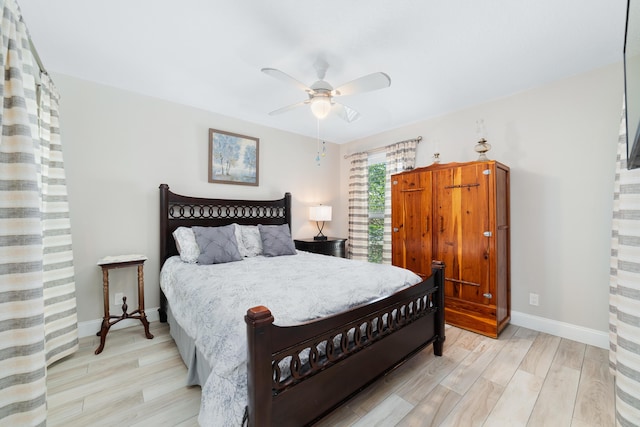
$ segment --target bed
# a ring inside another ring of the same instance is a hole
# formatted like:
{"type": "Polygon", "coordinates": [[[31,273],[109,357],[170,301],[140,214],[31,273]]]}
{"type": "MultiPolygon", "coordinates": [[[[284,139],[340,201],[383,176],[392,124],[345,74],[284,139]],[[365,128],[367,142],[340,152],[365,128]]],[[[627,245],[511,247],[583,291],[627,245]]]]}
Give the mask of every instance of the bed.
{"type": "MultiPolygon", "coordinates": [[[[274,312],[247,296],[243,317],[225,324],[222,315],[226,305],[237,307],[237,302],[214,306],[224,293],[232,294],[227,283],[217,290],[202,286],[177,285],[173,288],[163,283],[161,288],[160,321],[170,323],[171,333],[189,370],[189,383],[203,385],[203,400],[199,422],[206,425],[209,419],[204,408],[207,399],[213,399],[216,405],[231,404],[233,414],[224,423],[229,425],[269,426],[294,426],[309,425],[330,412],[349,398],[423,348],[431,344],[436,355],[442,355],[444,336],[443,264],[434,261],[432,275],[425,279],[417,277],[417,283],[401,286],[399,290],[365,302],[357,300],[349,301],[348,308],[300,322],[282,311],[271,288],[264,288],[262,296],[274,312]],[[218,359],[232,358],[233,352],[226,356],[206,346],[218,333],[209,333],[206,324],[212,327],[219,323],[229,330],[241,328],[247,335],[240,348],[247,354],[240,365],[241,390],[227,396],[225,377],[221,383],[216,372],[218,359]],[[184,303],[189,298],[178,295],[185,288],[201,306],[206,298],[194,293],[203,288],[214,295],[203,304],[211,309],[211,315],[202,314],[194,320],[184,320],[183,313],[192,309],[184,303]]],[[[160,188],[160,237],[161,281],[167,282],[170,268],[225,277],[231,274],[232,265],[188,267],[180,263],[173,233],[179,227],[217,227],[239,224],[245,226],[291,226],[291,195],[287,192],[282,199],[268,201],[209,199],[179,195],[170,191],[168,185],[162,184],[160,188]]],[[[291,269],[288,263],[293,260],[303,263],[297,270],[306,271],[308,266],[337,263],[338,271],[357,270],[365,263],[300,252],[293,256],[248,258],[235,264],[246,270],[269,268],[261,277],[282,275],[291,269]]],[[[339,287],[331,281],[323,286],[313,285],[319,294],[305,301],[341,299],[339,287]]],[[[385,277],[386,270],[377,270],[375,274],[365,277],[385,277]]],[[[282,292],[291,300],[295,287],[282,292]]],[[[372,266],[379,269],[398,268],[386,266],[372,266]]],[[[361,286],[369,280],[354,280],[361,286]]],[[[395,271],[408,277],[413,273],[395,271]]]]}

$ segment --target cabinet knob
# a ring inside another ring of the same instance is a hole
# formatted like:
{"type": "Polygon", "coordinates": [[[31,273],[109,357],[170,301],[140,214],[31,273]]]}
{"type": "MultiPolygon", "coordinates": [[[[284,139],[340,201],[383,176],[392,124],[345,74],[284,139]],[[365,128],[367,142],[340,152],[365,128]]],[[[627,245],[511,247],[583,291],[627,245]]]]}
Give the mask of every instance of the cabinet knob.
{"type": "Polygon", "coordinates": [[[487,231],[483,232],[483,235],[486,237],[490,237],[492,236],[492,232],[490,231],[487,231]]]}
{"type": "Polygon", "coordinates": [[[393,228],[393,232],[399,232],[399,228],[395,227],[393,228]]]}
{"type": "Polygon", "coordinates": [[[486,298],[490,299],[492,298],[492,294],[490,293],[485,293],[482,295],[486,298]]]}

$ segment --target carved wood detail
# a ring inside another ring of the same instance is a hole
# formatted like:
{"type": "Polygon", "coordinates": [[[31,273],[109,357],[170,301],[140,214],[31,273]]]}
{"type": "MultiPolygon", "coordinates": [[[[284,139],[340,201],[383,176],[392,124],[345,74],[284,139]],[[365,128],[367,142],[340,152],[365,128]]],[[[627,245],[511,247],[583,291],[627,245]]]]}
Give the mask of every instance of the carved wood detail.
{"type": "Polygon", "coordinates": [[[425,294],[409,302],[403,302],[381,311],[374,312],[365,317],[344,325],[338,329],[329,330],[322,334],[302,342],[297,345],[272,355],[272,383],[274,395],[287,389],[340,361],[345,359],[380,340],[386,336],[424,316],[436,312],[438,303],[434,300],[438,287],[430,288],[425,294]]]}
{"type": "Polygon", "coordinates": [[[283,207],[263,206],[246,206],[210,204],[203,203],[195,204],[177,203],[169,205],[168,215],[170,219],[233,219],[240,218],[244,219],[275,218],[285,219],[285,210],[283,207]]]}

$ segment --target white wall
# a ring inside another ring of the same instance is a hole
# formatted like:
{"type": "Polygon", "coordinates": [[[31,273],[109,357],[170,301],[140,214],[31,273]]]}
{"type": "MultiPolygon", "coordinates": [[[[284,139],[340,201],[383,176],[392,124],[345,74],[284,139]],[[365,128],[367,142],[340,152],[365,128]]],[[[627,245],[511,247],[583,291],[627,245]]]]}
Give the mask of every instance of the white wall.
{"type": "MultiPolygon", "coordinates": [[[[52,77],[61,95],[60,120],[71,213],[74,259],[79,322],[102,318],[102,275],[96,263],[99,258],[109,255],[141,253],[150,257],[145,264],[145,306],[149,308],[159,306],[159,184],[166,182],[175,193],[207,197],[234,198],[280,198],[287,191],[292,193],[293,216],[292,233],[294,237],[309,237],[317,233],[314,223],[308,221],[308,206],[317,203],[330,204],[338,208],[339,164],[339,148],[334,144],[327,143],[327,153],[320,166],[315,165],[316,140],[241,121],[220,115],[57,74],[52,77]],[[260,138],[260,186],[256,187],[207,183],[208,128],[213,128],[260,138]]],[[[111,271],[111,306],[115,292],[122,292],[129,297],[130,307],[136,304],[136,285],[135,268],[111,271]]],[[[333,223],[327,223],[326,233],[332,233],[333,223]]]]}
{"type": "MultiPolygon", "coordinates": [[[[378,147],[420,135],[424,138],[417,151],[417,166],[425,166],[432,163],[434,140],[438,145],[443,163],[471,161],[477,158],[473,148],[477,140],[475,121],[484,118],[489,141],[493,147],[488,156],[511,167],[511,225],[512,309],[518,312],[605,332],[608,328],[608,292],[611,218],[616,149],[622,103],[623,85],[622,63],[607,67],[504,98],[349,143],[340,147],[343,155],[378,147]],[[540,305],[536,307],[529,305],[529,292],[540,294],[540,305]]],[[[341,156],[341,193],[343,216],[347,216],[348,161],[341,156]]],[[[347,226],[345,222],[338,233],[347,234],[347,226]]],[[[421,98],[429,94],[416,94],[421,98]]]]}

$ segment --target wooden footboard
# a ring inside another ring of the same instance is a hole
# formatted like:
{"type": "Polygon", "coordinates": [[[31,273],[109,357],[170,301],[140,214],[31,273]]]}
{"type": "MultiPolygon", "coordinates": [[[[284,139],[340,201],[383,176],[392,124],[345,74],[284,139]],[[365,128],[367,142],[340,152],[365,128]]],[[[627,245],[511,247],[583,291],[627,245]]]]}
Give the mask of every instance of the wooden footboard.
{"type": "Polygon", "coordinates": [[[433,343],[435,355],[441,356],[444,342],[444,322],[443,263],[433,262],[433,275],[420,283],[388,297],[334,316],[291,327],[280,327],[273,324],[274,318],[268,308],[260,306],[249,309],[246,316],[248,344],[248,426],[298,426],[310,424],[326,414],[384,374],[427,345],[433,343]]]}

